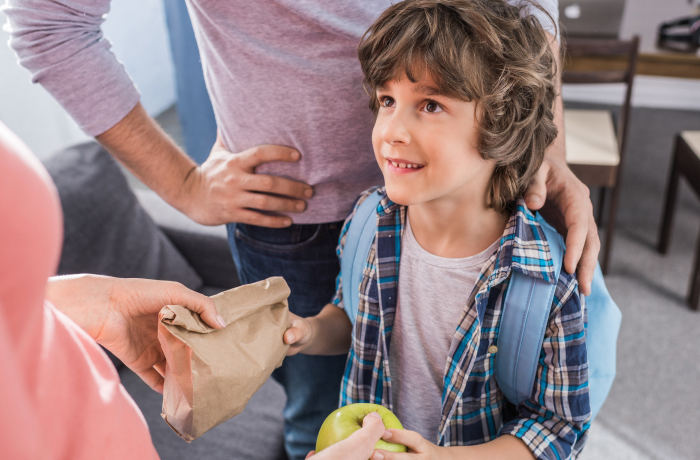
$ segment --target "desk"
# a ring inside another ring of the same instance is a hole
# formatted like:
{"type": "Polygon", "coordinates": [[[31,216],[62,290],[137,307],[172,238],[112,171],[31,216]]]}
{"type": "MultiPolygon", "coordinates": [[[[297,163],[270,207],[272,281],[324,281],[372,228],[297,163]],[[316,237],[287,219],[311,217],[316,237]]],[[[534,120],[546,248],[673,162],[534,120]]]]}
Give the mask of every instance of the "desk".
{"type": "MultiPolygon", "coordinates": [[[[640,52],[637,68],[637,75],[644,75],[700,79],[700,56],[696,54],[675,52],[658,49],[656,45],[656,41],[658,26],[662,21],[687,16],[693,14],[693,5],[689,4],[687,0],[626,0],[619,30],[619,38],[628,39],[635,35],[639,35],[641,39],[640,52]]],[[[565,60],[564,70],[577,71],[612,70],[625,70],[626,62],[624,58],[576,58],[565,60]]]]}

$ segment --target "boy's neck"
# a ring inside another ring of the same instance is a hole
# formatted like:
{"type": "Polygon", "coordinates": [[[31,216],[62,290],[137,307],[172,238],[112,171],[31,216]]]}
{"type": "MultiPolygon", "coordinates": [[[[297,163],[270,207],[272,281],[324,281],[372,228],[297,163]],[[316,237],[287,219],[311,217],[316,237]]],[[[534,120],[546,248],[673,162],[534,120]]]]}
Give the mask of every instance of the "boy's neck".
{"type": "Polygon", "coordinates": [[[479,254],[485,250],[501,237],[510,216],[505,213],[500,213],[486,205],[486,199],[464,196],[458,197],[443,197],[427,202],[408,206],[408,214],[412,231],[419,245],[428,252],[439,257],[450,258],[463,258],[479,254]]]}

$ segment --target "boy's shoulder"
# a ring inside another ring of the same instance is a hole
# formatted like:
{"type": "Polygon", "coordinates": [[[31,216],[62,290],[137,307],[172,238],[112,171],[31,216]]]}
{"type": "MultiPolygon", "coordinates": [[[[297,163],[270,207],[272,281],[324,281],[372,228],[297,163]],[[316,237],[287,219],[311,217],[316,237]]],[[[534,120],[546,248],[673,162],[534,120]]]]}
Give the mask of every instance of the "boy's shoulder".
{"type": "Polygon", "coordinates": [[[345,220],[341,234],[341,242],[350,226],[350,225],[358,210],[367,199],[369,197],[376,191],[380,194],[381,198],[380,203],[383,203],[383,207],[387,207],[393,205],[386,194],[386,190],[384,186],[373,186],[362,192],[358,197],[357,197],[349,214],[345,220]]]}
{"type": "Polygon", "coordinates": [[[382,199],[387,198],[385,186],[372,186],[361,193],[356,199],[354,203],[352,212],[350,214],[350,218],[367,198],[371,195],[376,191],[382,196],[382,199]]]}
{"type": "Polygon", "coordinates": [[[558,310],[573,297],[577,297],[575,303],[580,304],[581,296],[579,292],[576,274],[569,274],[562,266],[564,260],[554,260],[555,257],[562,259],[565,252],[563,240],[549,224],[542,222],[540,216],[528,209],[523,198],[519,197],[515,202],[509,229],[506,230],[506,240],[511,239],[512,249],[506,252],[510,259],[511,268],[530,276],[541,278],[556,285],[552,308],[553,313],[558,310]],[[548,232],[551,237],[555,235],[560,241],[552,241],[547,237],[548,232]],[[555,251],[554,245],[559,245],[559,250],[555,251]],[[558,276],[555,266],[559,266],[558,276]],[[550,227],[545,232],[545,226],[550,227]]]}

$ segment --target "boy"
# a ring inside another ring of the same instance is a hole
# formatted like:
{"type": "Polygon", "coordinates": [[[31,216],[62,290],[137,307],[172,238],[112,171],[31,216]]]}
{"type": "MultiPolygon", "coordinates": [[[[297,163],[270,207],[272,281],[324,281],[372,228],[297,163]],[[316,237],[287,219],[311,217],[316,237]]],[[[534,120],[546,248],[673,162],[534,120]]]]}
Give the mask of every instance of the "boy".
{"type": "MultiPolygon", "coordinates": [[[[295,316],[284,340],[291,345],[289,354],[338,354],[350,351],[340,397],[343,404],[362,402],[379,403],[394,411],[407,430],[388,430],[383,438],[409,447],[409,455],[375,451],[372,459],[431,458],[575,459],[585,443],[590,417],[583,303],[575,276],[562,271],[554,280],[550,251],[542,230],[520,196],[541,163],[546,148],[556,136],[552,110],[555,93],[555,61],[540,23],[517,8],[496,0],[408,0],[390,7],[373,25],[360,43],[359,55],[376,119],[373,135],[374,152],[385,179],[384,195],[377,208],[378,229],[360,287],[359,311],[353,327],[344,310],[340,281],[335,298],[317,316],[304,319],[295,316]],[[513,270],[557,284],[531,398],[515,407],[505,399],[493,374],[503,299],[513,270]]],[[[342,259],[346,232],[354,213],[346,221],[338,251],[342,259]]],[[[374,190],[360,196],[356,207],[374,190]]]]}

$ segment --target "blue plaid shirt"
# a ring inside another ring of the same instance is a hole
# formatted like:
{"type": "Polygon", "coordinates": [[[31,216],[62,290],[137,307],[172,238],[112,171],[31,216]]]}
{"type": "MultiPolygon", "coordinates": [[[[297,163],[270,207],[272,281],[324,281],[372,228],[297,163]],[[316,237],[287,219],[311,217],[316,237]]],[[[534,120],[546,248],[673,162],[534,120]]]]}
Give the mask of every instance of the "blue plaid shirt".
{"type": "MultiPolygon", "coordinates": [[[[583,297],[579,295],[576,277],[563,271],[555,281],[550,251],[543,230],[520,198],[501,238],[499,248],[484,265],[454,334],[444,372],[441,422],[435,440],[438,445],[453,446],[481,444],[504,434],[511,434],[523,440],[536,458],[549,460],[575,458],[584,446],[590,422],[590,409],[588,389],[588,366],[585,339],[585,310],[583,297]],[[530,398],[515,407],[506,400],[494,376],[494,354],[488,348],[497,343],[503,302],[512,269],[557,284],[539,363],[536,381],[530,398]]],[[[392,409],[389,352],[393,324],[396,311],[402,236],[405,228],[407,207],[392,203],[385,194],[377,207],[378,227],[375,243],[369,253],[361,284],[359,309],[352,336],[352,344],[341,389],[341,405],[356,403],[376,403],[392,409]]],[[[357,207],[375,189],[370,189],[360,196],[342,231],[337,253],[342,258],[346,232],[357,207]]],[[[342,308],[342,284],[339,276],[333,303],[342,308]]]]}

